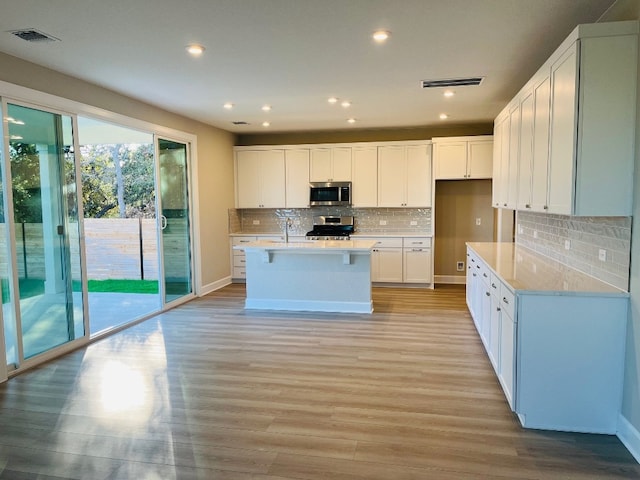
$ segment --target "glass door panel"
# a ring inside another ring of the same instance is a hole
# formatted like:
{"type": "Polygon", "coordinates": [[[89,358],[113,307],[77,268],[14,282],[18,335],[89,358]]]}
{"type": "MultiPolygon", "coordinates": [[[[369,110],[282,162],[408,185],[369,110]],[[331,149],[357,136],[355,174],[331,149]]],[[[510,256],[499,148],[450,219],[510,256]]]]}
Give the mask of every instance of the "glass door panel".
{"type": "Polygon", "coordinates": [[[79,234],[72,117],[17,105],[9,104],[7,108],[10,164],[18,287],[17,292],[19,303],[16,318],[18,343],[22,351],[22,358],[29,358],[85,335],[81,292],[73,293],[73,277],[81,282],[79,234]]]}
{"type": "Polygon", "coordinates": [[[159,168],[162,244],[162,261],[164,273],[164,297],[165,303],[169,303],[179,298],[193,293],[191,257],[191,243],[188,177],[188,146],[183,143],[157,138],[157,146],[159,161],[159,168]]]}

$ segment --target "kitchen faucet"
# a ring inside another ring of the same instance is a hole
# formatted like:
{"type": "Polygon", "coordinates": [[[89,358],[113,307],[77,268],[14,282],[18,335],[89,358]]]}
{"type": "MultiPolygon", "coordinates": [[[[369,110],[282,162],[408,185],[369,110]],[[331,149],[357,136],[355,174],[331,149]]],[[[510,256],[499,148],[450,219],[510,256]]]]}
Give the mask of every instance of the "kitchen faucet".
{"type": "Polygon", "coordinates": [[[291,218],[287,217],[285,220],[284,230],[285,236],[285,243],[288,243],[289,241],[289,230],[291,227],[293,223],[291,218]]]}

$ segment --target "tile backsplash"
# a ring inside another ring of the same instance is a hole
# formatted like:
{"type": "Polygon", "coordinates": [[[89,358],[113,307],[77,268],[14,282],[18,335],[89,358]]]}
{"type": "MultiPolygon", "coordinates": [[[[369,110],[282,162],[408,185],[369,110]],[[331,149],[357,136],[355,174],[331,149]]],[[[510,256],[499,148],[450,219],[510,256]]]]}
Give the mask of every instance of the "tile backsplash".
{"type": "Polygon", "coordinates": [[[632,217],[576,217],[517,211],[516,220],[516,243],[524,246],[628,292],[629,282],[631,229],[632,217]],[[598,254],[601,249],[606,250],[606,259],[601,261],[598,254]],[[564,248],[567,241],[569,242],[569,249],[564,248]]]}
{"type": "Polygon", "coordinates": [[[328,207],[327,208],[281,209],[229,209],[229,233],[279,233],[283,231],[285,219],[290,218],[293,224],[289,234],[296,235],[304,235],[313,228],[313,216],[323,215],[342,216],[355,216],[355,233],[377,233],[432,234],[431,217],[431,208],[368,208],[328,207]]]}

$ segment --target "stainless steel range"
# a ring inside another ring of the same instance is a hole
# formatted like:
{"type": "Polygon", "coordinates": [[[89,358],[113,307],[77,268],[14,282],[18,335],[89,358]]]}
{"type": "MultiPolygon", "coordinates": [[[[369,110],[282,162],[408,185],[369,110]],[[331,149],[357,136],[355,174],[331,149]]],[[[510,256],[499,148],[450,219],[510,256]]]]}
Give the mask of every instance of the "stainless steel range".
{"type": "Polygon", "coordinates": [[[314,222],[313,229],[306,234],[306,238],[310,240],[349,240],[351,235],[354,231],[354,216],[314,216],[313,219],[314,222]]]}

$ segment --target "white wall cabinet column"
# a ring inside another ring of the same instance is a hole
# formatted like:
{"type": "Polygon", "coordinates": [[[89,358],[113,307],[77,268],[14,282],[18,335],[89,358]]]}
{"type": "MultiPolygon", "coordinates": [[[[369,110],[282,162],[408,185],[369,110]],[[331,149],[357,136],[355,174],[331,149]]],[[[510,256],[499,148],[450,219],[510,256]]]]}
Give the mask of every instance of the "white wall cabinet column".
{"type": "Polygon", "coordinates": [[[469,137],[451,137],[433,138],[434,179],[477,179],[492,178],[493,154],[493,136],[488,136],[469,137]]]}
{"type": "Polygon", "coordinates": [[[285,161],[284,150],[244,150],[236,152],[236,208],[279,208],[285,206],[285,161]]]}
{"type": "Polygon", "coordinates": [[[311,148],[310,181],[315,182],[351,181],[352,161],[352,151],[351,147],[329,147],[325,148],[311,148]]]}
{"type": "Polygon", "coordinates": [[[308,149],[285,150],[286,193],[286,208],[308,208],[310,203],[309,192],[310,155],[308,149]]]}
{"type": "Polygon", "coordinates": [[[432,186],[430,144],[418,144],[416,145],[404,145],[382,146],[378,148],[378,206],[385,207],[431,207],[431,190],[432,186]]]}
{"type": "Polygon", "coordinates": [[[370,147],[353,147],[352,152],[352,205],[357,208],[370,207],[376,207],[378,203],[378,175],[377,152],[377,147],[372,146],[370,147]]]}

